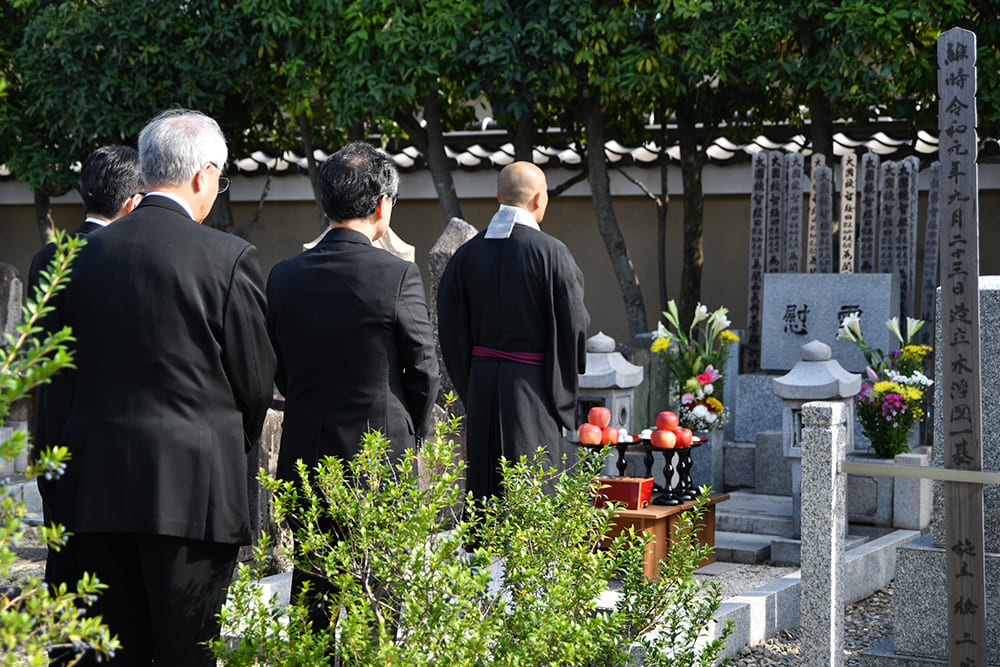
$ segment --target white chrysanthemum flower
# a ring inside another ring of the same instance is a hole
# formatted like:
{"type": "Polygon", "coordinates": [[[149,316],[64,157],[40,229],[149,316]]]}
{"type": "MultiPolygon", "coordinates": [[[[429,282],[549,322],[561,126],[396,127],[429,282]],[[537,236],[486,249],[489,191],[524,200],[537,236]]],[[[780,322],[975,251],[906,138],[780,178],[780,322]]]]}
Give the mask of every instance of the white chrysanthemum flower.
{"type": "Polygon", "coordinates": [[[709,424],[713,423],[717,420],[719,416],[713,412],[709,411],[707,417],[706,415],[705,419],[709,424]]]}
{"type": "Polygon", "coordinates": [[[712,383],[708,383],[702,386],[702,390],[706,396],[714,394],[714,386],[712,383]]]}
{"type": "Polygon", "coordinates": [[[694,416],[703,419],[708,419],[711,414],[710,410],[706,406],[702,404],[698,404],[691,411],[694,416]]]}

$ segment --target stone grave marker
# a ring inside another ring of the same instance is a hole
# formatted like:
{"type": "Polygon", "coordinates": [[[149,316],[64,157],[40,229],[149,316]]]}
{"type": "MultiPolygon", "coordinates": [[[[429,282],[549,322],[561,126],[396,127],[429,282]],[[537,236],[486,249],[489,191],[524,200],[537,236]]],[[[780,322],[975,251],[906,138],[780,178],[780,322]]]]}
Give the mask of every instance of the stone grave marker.
{"type": "MultiPolygon", "coordinates": [[[[428,280],[430,284],[430,291],[428,307],[430,311],[436,352],[441,376],[441,385],[438,404],[443,404],[443,397],[445,393],[454,391],[454,385],[447,373],[441,354],[439,339],[437,313],[437,295],[440,279],[449,261],[458,248],[478,233],[475,227],[460,218],[454,217],[449,222],[440,236],[430,250],[428,264],[428,280]]],[[[457,414],[464,414],[464,408],[458,400],[452,409],[457,414]]]]}
{"type": "Polygon", "coordinates": [[[748,315],[748,322],[746,348],[747,352],[746,361],[748,370],[757,370],[759,366],[761,320],[764,266],[767,183],[767,156],[765,152],[758,152],[752,156],[752,176],[753,180],[749,237],[748,315]]]}
{"type": "Polygon", "coordinates": [[[838,267],[838,273],[855,273],[855,244],[857,197],[857,154],[852,151],[845,155],[842,162],[840,221],[840,247],[838,267]]]}
{"type": "Polygon", "coordinates": [[[831,273],[833,269],[833,175],[832,169],[824,165],[817,168],[813,178],[816,184],[817,209],[816,228],[817,232],[816,247],[817,251],[816,264],[816,273],[831,273]]]}
{"type": "Polygon", "coordinates": [[[772,273],[784,271],[783,250],[783,225],[785,193],[785,163],[782,155],[778,150],[767,153],[768,166],[766,227],[766,244],[765,273],[772,273]]]}
{"type": "Polygon", "coordinates": [[[900,277],[901,303],[901,317],[912,316],[913,311],[914,278],[916,259],[917,191],[917,171],[920,163],[912,157],[899,162],[897,166],[897,182],[898,192],[894,258],[896,270],[900,277]]]}
{"type": "MultiPolygon", "coordinates": [[[[934,162],[930,168],[930,181],[928,193],[928,202],[927,217],[925,227],[925,239],[923,265],[923,273],[921,291],[921,304],[919,317],[927,322],[933,322],[935,302],[935,294],[938,278],[938,259],[940,216],[939,196],[941,162],[934,162]]],[[[920,341],[924,344],[929,344],[932,334],[932,327],[924,326],[920,332],[920,341]]]]}
{"type": "Polygon", "coordinates": [[[886,162],[881,165],[879,189],[880,199],[878,235],[877,270],[883,273],[895,272],[897,268],[895,262],[895,239],[897,231],[896,225],[898,192],[897,185],[897,164],[893,162],[886,162]]]}
{"type": "MultiPolygon", "coordinates": [[[[17,324],[21,321],[24,298],[24,283],[19,272],[15,266],[0,261],[0,338],[6,346],[6,334],[15,334],[17,324]]],[[[26,430],[29,422],[29,400],[23,399],[13,405],[4,425],[0,425],[0,442],[8,440],[15,430],[26,430]]],[[[0,471],[0,475],[7,475],[25,470],[27,463],[27,453],[23,452],[15,461],[6,461],[0,471]]]]}
{"type": "Polygon", "coordinates": [[[802,233],[802,181],[804,169],[804,156],[800,153],[790,153],[785,155],[785,194],[783,231],[784,263],[783,271],[787,273],[797,273],[801,271],[802,233]]]}
{"type": "Polygon", "coordinates": [[[858,259],[857,268],[860,273],[874,273],[877,269],[876,254],[877,238],[878,202],[878,177],[880,169],[880,159],[877,154],[869,152],[862,155],[859,177],[860,188],[858,242],[858,259]]]}
{"type": "Polygon", "coordinates": [[[818,268],[817,225],[818,204],[817,199],[817,181],[816,176],[818,168],[825,165],[825,156],[821,154],[813,154],[811,158],[811,182],[808,214],[806,268],[807,273],[816,273],[818,268]]]}
{"type": "Polygon", "coordinates": [[[801,359],[800,347],[814,338],[832,347],[834,358],[847,370],[855,373],[864,371],[866,364],[863,356],[854,344],[836,337],[842,318],[853,312],[860,312],[863,335],[869,346],[887,349],[897,342],[884,323],[898,312],[898,277],[894,274],[768,274],[764,276],[761,369],[788,371],[801,359]]]}

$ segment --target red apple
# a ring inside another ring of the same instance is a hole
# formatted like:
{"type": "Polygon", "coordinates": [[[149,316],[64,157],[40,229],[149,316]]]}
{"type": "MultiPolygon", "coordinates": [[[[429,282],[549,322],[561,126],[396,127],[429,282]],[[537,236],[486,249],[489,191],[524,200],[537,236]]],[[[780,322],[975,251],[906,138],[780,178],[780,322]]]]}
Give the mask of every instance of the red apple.
{"type": "Polygon", "coordinates": [[[601,440],[602,445],[612,444],[613,445],[619,443],[620,434],[618,428],[607,426],[601,430],[602,435],[601,440]]]}
{"type": "Polygon", "coordinates": [[[675,431],[679,424],[678,416],[674,412],[668,411],[663,411],[658,414],[655,420],[657,429],[671,431],[675,431]]]}
{"type": "Polygon", "coordinates": [[[658,429],[653,431],[650,437],[650,443],[653,448],[670,449],[677,447],[677,438],[674,431],[658,429]]]}
{"type": "Polygon", "coordinates": [[[595,406],[590,409],[588,413],[588,422],[601,428],[607,427],[609,425],[611,418],[611,414],[608,408],[601,406],[595,406]]]}
{"type": "Polygon", "coordinates": [[[601,444],[602,436],[602,428],[590,423],[585,423],[578,428],[578,439],[581,444],[588,445],[596,445],[601,444]]]}
{"type": "Polygon", "coordinates": [[[691,429],[680,427],[675,430],[677,445],[680,448],[687,448],[691,446],[693,435],[691,429]]]}

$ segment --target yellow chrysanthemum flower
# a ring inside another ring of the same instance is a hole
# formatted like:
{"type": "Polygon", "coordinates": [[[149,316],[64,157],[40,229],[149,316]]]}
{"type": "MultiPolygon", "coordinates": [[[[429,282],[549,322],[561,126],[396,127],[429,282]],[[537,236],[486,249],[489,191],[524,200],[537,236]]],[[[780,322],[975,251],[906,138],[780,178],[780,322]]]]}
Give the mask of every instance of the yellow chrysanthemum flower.
{"type": "Polygon", "coordinates": [[[873,384],[873,389],[880,394],[884,395],[889,393],[904,394],[902,386],[897,383],[889,381],[881,381],[873,384]]]}
{"type": "Polygon", "coordinates": [[[926,345],[906,345],[901,350],[903,360],[907,362],[920,362],[930,353],[932,348],[926,345]]]}
{"type": "Polygon", "coordinates": [[[670,337],[659,337],[655,338],[651,345],[650,350],[655,353],[667,350],[669,347],[670,341],[670,337]]]}
{"type": "Polygon", "coordinates": [[[712,411],[716,413],[721,413],[723,409],[723,405],[720,401],[713,397],[709,397],[704,400],[705,405],[712,411]]]}
{"type": "Polygon", "coordinates": [[[740,339],[738,335],[730,330],[726,329],[720,334],[720,338],[723,343],[730,343],[739,342],[740,339]]]}
{"type": "Polygon", "coordinates": [[[920,401],[923,397],[923,391],[919,388],[910,386],[906,386],[904,396],[905,400],[909,403],[915,403],[920,401]]]}

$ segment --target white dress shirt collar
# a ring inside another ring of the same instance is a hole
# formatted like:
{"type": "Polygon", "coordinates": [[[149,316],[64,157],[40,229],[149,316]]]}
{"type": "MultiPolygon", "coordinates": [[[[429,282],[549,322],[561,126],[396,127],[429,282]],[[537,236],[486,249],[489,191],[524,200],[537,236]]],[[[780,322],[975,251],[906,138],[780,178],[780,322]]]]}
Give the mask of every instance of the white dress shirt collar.
{"type": "Polygon", "coordinates": [[[539,232],[540,227],[531,214],[523,208],[501,204],[499,209],[490,222],[485,235],[486,239],[504,239],[509,238],[515,224],[522,224],[539,232]]]}

